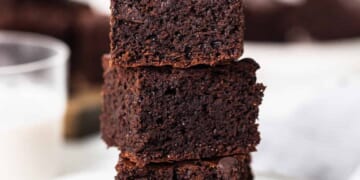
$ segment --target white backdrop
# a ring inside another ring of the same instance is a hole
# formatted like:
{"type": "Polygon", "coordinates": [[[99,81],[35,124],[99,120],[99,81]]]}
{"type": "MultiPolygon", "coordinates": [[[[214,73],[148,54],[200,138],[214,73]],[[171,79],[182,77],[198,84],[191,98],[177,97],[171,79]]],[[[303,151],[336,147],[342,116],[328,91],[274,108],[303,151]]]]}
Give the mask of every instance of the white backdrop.
{"type": "Polygon", "coordinates": [[[254,166],[257,171],[264,172],[273,172],[301,179],[318,180],[331,180],[348,179],[360,163],[360,144],[357,143],[360,138],[360,85],[360,39],[346,42],[336,42],[325,44],[313,44],[309,43],[293,44],[254,44],[248,43],[245,56],[253,57],[261,64],[262,68],[258,73],[259,79],[268,86],[259,118],[262,136],[262,142],[257,153],[254,153],[254,166]]]}

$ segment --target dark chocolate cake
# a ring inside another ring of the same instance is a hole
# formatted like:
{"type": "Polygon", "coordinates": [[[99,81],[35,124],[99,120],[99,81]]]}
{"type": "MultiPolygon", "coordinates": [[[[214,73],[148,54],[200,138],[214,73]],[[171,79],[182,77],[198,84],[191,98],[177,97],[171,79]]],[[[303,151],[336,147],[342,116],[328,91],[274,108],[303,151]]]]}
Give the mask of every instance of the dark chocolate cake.
{"type": "Polygon", "coordinates": [[[148,66],[158,66],[169,65],[175,67],[183,68],[201,64],[213,65],[221,63],[229,63],[239,58],[243,52],[243,33],[244,29],[243,6],[242,0],[218,0],[214,1],[204,0],[199,0],[195,1],[189,0],[154,0],[150,1],[146,0],[137,1],[129,0],[111,0],[111,9],[112,13],[111,28],[111,47],[112,57],[117,63],[127,67],[148,66]]]}
{"type": "Polygon", "coordinates": [[[104,61],[105,70],[103,92],[104,103],[101,128],[103,138],[109,146],[117,146],[122,152],[122,157],[137,163],[140,167],[151,162],[166,162],[215,157],[232,155],[254,151],[260,139],[256,120],[258,116],[258,107],[262,100],[264,85],[256,83],[255,71],[259,68],[257,63],[250,59],[246,59],[226,65],[212,67],[208,66],[198,66],[186,69],[179,69],[168,67],[150,67],[124,68],[116,64],[106,55],[104,61]]]}
{"type": "Polygon", "coordinates": [[[245,39],[253,41],[276,41],[280,42],[291,41],[302,41],[306,40],[321,41],[335,40],[347,38],[360,37],[360,2],[348,0],[309,0],[305,1],[301,0],[295,1],[274,1],[250,0],[245,2],[244,9],[246,25],[245,39]]]}
{"type": "Polygon", "coordinates": [[[244,1],[245,5],[244,11],[246,24],[245,33],[245,39],[251,41],[270,41],[281,42],[289,40],[289,29],[290,21],[293,15],[293,11],[302,5],[292,1],[274,1],[252,0],[244,1]]]}
{"type": "Polygon", "coordinates": [[[5,30],[12,30],[30,32],[52,36],[62,40],[70,46],[71,51],[70,70],[71,94],[76,91],[86,84],[96,85],[100,86],[102,82],[102,71],[100,59],[104,53],[109,52],[109,16],[100,14],[92,10],[88,5],[76,2],[60,1],[56,2],[38,1],[34,0],[33,2],[27,1],[23,1],[16,3],[0,5],[0,29],[5,30]]]}
{"type": "Polygon", "coordinates": [[[216,160],[203,160],[187,161],[174,164],[153,164],[140,168],[133,163],[129,161],[125,160],[120,161],[116,167],[119,174],[115,179],[118,180],[136,180],[140,179],[155,180],[161,179],[168,180],[195,180],[193,179],[202,180],[249,180],[253,179],[251,169],[249,165],[250,163],[250,155],[238,155],[238,156],[219,158],[214,159],[216,160]]]}
{"type": "MultiPolygon", "coordinates": [[[[0,6],[1,13],[6,14],[11,18],[5,23],[1,23],[1,29],[23,31],[32,32],[49,35],[61,39],[69,39],[70,29],[71,23],[75,13],[74,8],[78,11],[83,11],[83,9],[89,9],[87,6],[76,3],[59,2],[57,3],[45,2],[41,1],[39,2],[26,2],[16,3],[9,5],[0,6]]],[[[1,22],[2,17],[0,17],[1,22]]]]}
{"type": "Polygon", "coordinates": [[[312,39],[322,41],[356,37],[360,37],[360,2],[351,0],[308,0],[304,6],[296,12],[296,19],[294,23],[303,28],[307,30],[312,39]]]}
{"type": "Polygon", "coordinates": [[[109,21],[110,21],[108,16],[99,14],[92,11],[79,13],[72,27],[73,34],[73,38],[72,48],[74,53],[73,56],[74,61],[72,63],[72,74],[76,81],[72,86],[77,86],[74,84],[81,84],[81,82],[89,82],[92,84],[99,85],[103,82],[102,76],[102,72],[101,63],[100,59],[104,53],[109,52],[109,27],[110,29],[109,21]]]}

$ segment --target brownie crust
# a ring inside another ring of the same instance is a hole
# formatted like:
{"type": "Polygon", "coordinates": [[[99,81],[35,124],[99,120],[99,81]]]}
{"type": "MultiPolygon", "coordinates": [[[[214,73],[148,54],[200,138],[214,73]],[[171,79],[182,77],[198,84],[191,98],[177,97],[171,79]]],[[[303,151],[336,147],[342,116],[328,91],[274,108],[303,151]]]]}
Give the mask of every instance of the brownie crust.
{"type": "Polygon", "coordinates": [[[166,162],[226,156],[251,152],[256,150],[255,146],[259,143],[260,139],[256,120],[258,116],[258,107],[261,103],[264,89],[263,84],[257,84],[255,73],[259,67],[257,63],[250,59],[246,59],[226,65],[213,67],[205,66],[199,66],[187,69],[179,69],[168,67],[152,67],[126,68],[116,65],[106,56],[103,61],[105,69],[103,91],[104,105],[101,120],[102,137],[109,146],[117,146],[122,152],[121,157],[143,166],[151,162],[166,162]]]}
{"type": "Polygon", "coordinates": [[[168,65],[179,68],[184,68],[201,64],[213,65],[218,64],[229,63],[239,58],[243,52],[243,38],[244,28],[243,5],[242,0],[219,0],[215,1],[203,0],[192,1],[190,0],[141,0],[137,1],[129,0],[111,0],[111,54],[116,63],[126,67],[151,66],[163,66],[168,65]]]}
{"type": "Polygon", "coordinates": [[[251,160],[249,155],[238,155],[238,156],[219,158],[212,160],[204,160],[188,161],[179,163],[171,164],[151,164],[147,166],[140,168],[133,163],[129,161],[125,160],[121,160],[116,167],[118,174],[115,180],[135,180],[140,179],[155,180],[159,179],[170,180],[191,180],[195,179],[218,180],[252,180],[253,176],[249,165],[251,160]]]}

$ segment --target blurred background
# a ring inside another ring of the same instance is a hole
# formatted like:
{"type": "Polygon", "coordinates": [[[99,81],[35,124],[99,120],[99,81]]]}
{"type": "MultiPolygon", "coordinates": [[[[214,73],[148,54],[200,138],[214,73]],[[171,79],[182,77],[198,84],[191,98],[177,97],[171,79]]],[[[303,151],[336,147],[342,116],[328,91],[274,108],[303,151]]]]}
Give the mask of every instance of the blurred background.
{"type": "MultiPolygon", "coordinates": [[[[118,157],[116,150],[107,148],[100,138],[98,117],[101,103],[100,91],[102,80],[101,58],[103,54],[109,52],[109,0],[0,0],[0,120],[2,124],[0,128],[0,179],[32,179],[36,180],[49,179],[65,180],[90,179],[112,179],[115,173],[114,166],[118,157]]],[[[259,119],[262,141],[257,152],[253,154],[253,165],[258,179],[301,180],[360,180],[360,145],[356,143],[360,138],[360,51],[360,0],[245,0],[246,32],[245,57],[251,57],[258,61],[262,68],[258,73],[259,81],[264,83],[267,87],[259,119]]]]}

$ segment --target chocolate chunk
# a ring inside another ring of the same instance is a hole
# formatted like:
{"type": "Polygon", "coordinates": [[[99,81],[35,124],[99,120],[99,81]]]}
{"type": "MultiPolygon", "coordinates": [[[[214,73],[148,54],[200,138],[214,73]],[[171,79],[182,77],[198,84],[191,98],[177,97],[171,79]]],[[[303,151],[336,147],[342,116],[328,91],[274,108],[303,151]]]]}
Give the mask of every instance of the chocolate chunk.
{"type": "Polygon", "coordinates": [[[220,160],[217,166],[219,172],[218,174],[222,177],[226,179],[232,179],[230,178],[234,176],[234,174],[238,173],[239,167],[239,161],[236,159],[232,157],[225,157],[220,160]]]}

